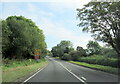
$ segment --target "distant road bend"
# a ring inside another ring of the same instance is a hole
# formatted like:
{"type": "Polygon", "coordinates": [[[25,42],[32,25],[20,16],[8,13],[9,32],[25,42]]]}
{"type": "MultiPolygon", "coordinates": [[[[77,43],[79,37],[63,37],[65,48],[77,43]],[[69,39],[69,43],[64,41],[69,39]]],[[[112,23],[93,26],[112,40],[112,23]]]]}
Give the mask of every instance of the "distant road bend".
{"type": "Polygon", "coordinates": [[[46,58],[48,59],[49,63],[48,65],[41,70],[39,71],[33,76],[24,81],[23,83],[28,82],[81,82],[78,84],[88,84],[90,82],[96,82],[96,83],[97,84],[97,82],[107,82],[105,83],[108,84],[110,83],[106,83],[108,82],[110,82],[112,83],[111,84],[115,84],[113,83],[112,82],[118,82],[118,76],[116,75],[111,74],[104,72],[100,71],[87,68],[73,64],[60,60],[52,58],[52,57],[47,56],[46,58]]]}

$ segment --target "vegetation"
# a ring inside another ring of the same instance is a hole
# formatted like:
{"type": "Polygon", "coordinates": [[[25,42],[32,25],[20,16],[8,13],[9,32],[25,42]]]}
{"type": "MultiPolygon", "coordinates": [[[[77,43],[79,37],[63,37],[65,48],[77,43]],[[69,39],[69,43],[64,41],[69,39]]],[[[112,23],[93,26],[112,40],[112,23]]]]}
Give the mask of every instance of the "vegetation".
{"type": "Polygon", "coordinates": [[[19,59],[14,59],[10,60],[8,59],[4,59],[2,63],[4,64],[2,67],[3,70],[8,70],[6,69],[14,68],[22,66],[27,66],[38,63],[41,61],[45,61],[45,59],[41,59],[40,61],[36,61],[33,59],[21,59],[23,60],[19,59]]]}
{"type": "Polygon", "coordinates": [[[71,55],[70,57],[68,53],[65,53],[62,57],[61,59],[63,60],[67,60],[67,61],[71,60],[71,55]]]}
{"type": "Polygon", "coordinates": [[[2,20],[2,48],[3,58],[16,59],[29,58],[33,58],[34,54],[34,50],[36,49],[40,49],[41,53],[41,55],[47,54],[46,53],[46,47],[47,47],[45,42],[45,38],[43,34],[42,30],[37,27],[34,22],[33,22],[29,19],[27,19],[22,16],[11,16],[6,19],[7,20],[2,20]]]}
{"type": "Polygon", "coordinates": [[[19,60],[21,61],[15,60],[8,61],[11,63],[3,66],[3,70],[2,75],[3,73],[2,77],[2,81],[5,82],[10,82],[21,81],[19,79],[23,78],[24,80],[24,77],[30,75],[29,73],[33,73],[44,66],[48,63],[45,59],[42,59],[38,62],[34,61],[36,60],[28,59],[30,60],[22,60],[24,61],[19,60]]]}
{"type": "Polygon", "coordinates": [[[101,50],[101,55],[111,58],[114,58],[118,59],[118,58],[117,54],[115,50],[111,48],[106,48],[102,47],[101,50]]]}
{"type": "Polygon", "coordinates": [[[101,70],[114,73],[118,73],[118,69],[120,68],[120,63],[119,65],[120,57],[120,2],[94,2],[90,2],[81,9],[77,9],[78,13],[77,15],[80,20],[79,26],[84,30],[82,31],[84,31],[92,33],[93,38],[94,37],[95,41],[89,41],[87,45],[86,44],[87,49],[82,48],[84,47],[79,46],[78,45],[76,49],[73,48],[73,43],[67,40],[63,40],[58,44],[52,48],[51,52],[47,50],[46,49],[47,46],[45,41],[45,37],[42,30],[38,28],[34,22],[33,21],[22,16],[11,16],[6,19],[1,21],[2,25],[2,44],[3,64],[3,81],[8,82],[14,81],[19,78],[26,75],[31,72],[36,71],[39,67],[43,67],[46,63],[46,60],[42,61],[43,60],[45,55],[48,53],[48,55],[51,55],[56,58],[60,58],[60,59],[69,61],[76,64],[84,66],[101,70]],[[34,51],[37,49],[41,50],[40,51],[40,57],[41,61],[34,61],[32,58],[34,57],[34,51]],[[108,46],[109,44],[109,47],[101,47],[97,41],[101,41],[107,43],[108,46]]]}
{"type": "Polygon", "coordinates": [[[93,41],[89,41],[89,43],[87,45],[88,52],[90,55],[99,54],[101,50],[101,46],[97,43],[99,42],[93,41]]]}
{"type": "Polygon", "coordinates": [[[72,63],[86,67],[94,69],[103,71],[112,73],[117,74],[119,74],[118,68],[114,68],[109,66],[104,66],[95,64],[91,64],[82,62],[68,61],[71,63],[72,63]]]}
{"type": "MultiPolygon", "coordinates": [[[[95,41],[96,42],[92,41],[89,41],[87,45],[85,45],[89,48],[85,49],[83,49],[83,48],[79,46],[75,49],[77,50],[72,50],[66,53],[65,51],[61,57],[60,55],[60,59],[69,61],[72,60],[72,61],[85,62],[91,64],[96,64],[105,66],[109,66],[118,68],[119,66],[119,61],[120,61],[117,57],[117,54],[113,49],[109,48],[102,47],[95,41]],[[112,51],[112,55],[111,53],[112,51]],[[89,44],[89,47],[88,46],[89,44]],[[90,52],[91,51],[93,52],[90,52]]],[[[59,49],[60,50],[56,52],[53,52],[53,49],[52,51],[53,57],[59,57],[58,53],[60,53],[59,51],[63,51],[59,49]],[[57,56],[54,56],[55,55],[57,56]]]]}
{"type": "MultiPolygon", "coordinates": [[[[107,66],[115,67],[119,67],[118,64],[118,59],[114,58],[110,58],[102,55],[96,55],[88,57],[83,57],[78,60],[81,62],[85,62],[91,64],[95,64],[107,66]]],[[[119,61],[120,63],[120,60],[119,61]]]]}
{"type": "Polygon", "coordinates": [[[35,72],[39,68],[41,68],[47,64],[47,62],[44,58],[47,53],[47,49],[46,51],[47,46],[45,41],[45,37],[42,30],[38,28],[38,27],[33,21],[22,16],[11,16],[4,20],[1,21],[2,25],[2,48],[3,66],[2,64],[3,73],[2,77],[3,82],[13,82],[20,78],[25,76],[31,73],[31,72],[35,72]],[[34,53],[36,49],[39,49],[40,51],[40,60],[37,60],[37,61],[33,59],[34,57],[34,53]]]}
{"type": "MultiPolygon", "coordinates": [[[[69,52],[63,52],[61,56],[63,57],[60,59],[67,60],[73,60],[69,62],[71,62],[77,64],[78,64],[89,67],[98,69],[109,72],[118,73],[118,69],[120,68],[120,63],[119,65],[120,59],[119,60],[120,54],[120,20],[119,15],[120,17],[120,2],[116,3],[117,2],[90,2],[81,9],[77,9],[78,13],[78,15],[77,15],[80,20],[79,26],[84,29],[83,30],[83,31],[90,32],[94,35],[92,35],[96,41],[89,41],[87,45],[86,44],[87,49],[83,49],[82,47],[78,46],[75,51],[73,48],[70,52],[68,47],[68,50],[69,52]],[[105,47],[101,47],[97,41],[102,41],[108,44],[105,44],[109,46],[105,47]],[[79,62],[74,62],[74,61],[78,61],[79,62]],[[84,62],[86,63],[83,63],[84,62]]],[[[54,52],[54,48],[53,47],[52,52],[53,56],[59,57],[61,55],[57,55],[57,52],[60,53],[58,52],[62,51],[61,47],[59,50],[60,51],[54,52]]]]}
{"type": "Polygon", "coordinates": [[[62,41],[58,44],[56,45],[58,46],[54,46],[51,51],[53,55],[53,57],[58,57],[63,58],[64,54],[65,53],[69,53],[72,49],[72,43],[69,41],[64,40],[62,41]]]}
{"type": "Polygon", "coordinates": [[[107,43],[111,45],[118,54],[120,57],[120,22],[119,24],[120,20],[120,1],[118,2],[91,2],[84,6],[85,7],[81,9],[77,9],[78,13],[78,18],[80,19],[80,23],[79,25],[82,29],[83,27],[83,31],[91,32],[96,40],[102,41],[107,43]]]}

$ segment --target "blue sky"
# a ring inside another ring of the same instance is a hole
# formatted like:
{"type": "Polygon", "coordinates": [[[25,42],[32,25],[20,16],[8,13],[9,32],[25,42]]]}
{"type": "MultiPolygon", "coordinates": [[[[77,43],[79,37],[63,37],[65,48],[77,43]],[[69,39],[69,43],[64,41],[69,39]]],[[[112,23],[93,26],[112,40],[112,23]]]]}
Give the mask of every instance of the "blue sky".
{"type": "Polygon", "coordinates": [[[42,29],[44,34],[45,34],[46,39],[44,40],[48,43],[47,44],[49,51],[51,48],[59,43],[60,43],[61,40],[69,40],[73,43],[73,47],[76,48],[76,46],[83,46],[81,47],[86,48],[86,43],[87,45],[88,41],[92,39],[90,35],[90,34],[82,32],[81,28],[76,25],[80,22],[79,21],[77,18],[76,20],[77,14],[76,8],[81,8],[84,6],[82,5],[88,2],[84,0],[80,1],[82,2],[2,2],[1,6],[2,4],[2,16],[0,13],[0,17],[2,17],[2,19],[6,19],[8,16],[12,16],[16,15],[19,16],[21,15],[27,18],[32,19],[40,29],[42,29]]]}

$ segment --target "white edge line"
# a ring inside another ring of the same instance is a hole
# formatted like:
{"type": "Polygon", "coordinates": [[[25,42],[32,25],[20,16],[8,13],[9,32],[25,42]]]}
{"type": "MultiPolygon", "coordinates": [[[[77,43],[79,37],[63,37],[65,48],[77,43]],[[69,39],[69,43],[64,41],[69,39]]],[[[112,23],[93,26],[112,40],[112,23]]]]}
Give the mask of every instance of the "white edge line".
{"type": "Polygon", "coordinates": [[[75,77],[80,81],[84,83],[84,84],[88,84],[87,83],[76,75],[64,66],[64,65],[57,61],[54,61],[58,63],[65,69],[75,77]]]}
{"type": "Polygon", "coordinates": [[[22,84],[23,84],[29,80],[40,72],[45,68],[48,64],[47,65],[42,68],[43,69],[39,68],[38,70],[40,70],[34,74],[21,83],[22,84]]]}

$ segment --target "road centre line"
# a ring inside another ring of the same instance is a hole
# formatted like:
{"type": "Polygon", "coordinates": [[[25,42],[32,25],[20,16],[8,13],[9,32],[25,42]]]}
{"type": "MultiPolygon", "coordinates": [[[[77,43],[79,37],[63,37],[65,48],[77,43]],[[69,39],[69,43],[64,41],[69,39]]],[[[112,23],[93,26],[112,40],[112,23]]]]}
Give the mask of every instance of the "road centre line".
{"type": "Polygon", "coordinates": [[[68,69],[61,63],[60,62],[53,60],[59,64],[70,73],[76,78],[80,81],[85,84],[87,84],[84,80],[80,78],[68,69]]]}
{"type": "Polygon", "coordinates": [[[48,63],[47,65],[42,68],[43,69],[39,68],[37,72],[31,76],[21,83],[22,84],[23,84],[32,78],[40,72],[46,67],[47,67],[48,63]]]}
{"type": "Polygon", "coordinates": [[[84,77],[80,77],[84,80],[86,80],[86,78],[84,77]]]}
{"type": "Polygon", "coordinates": [[[79,67],[80,67],[80,66],[67,62],[65,63],[67,63],[74,66],[79,67]]]}

